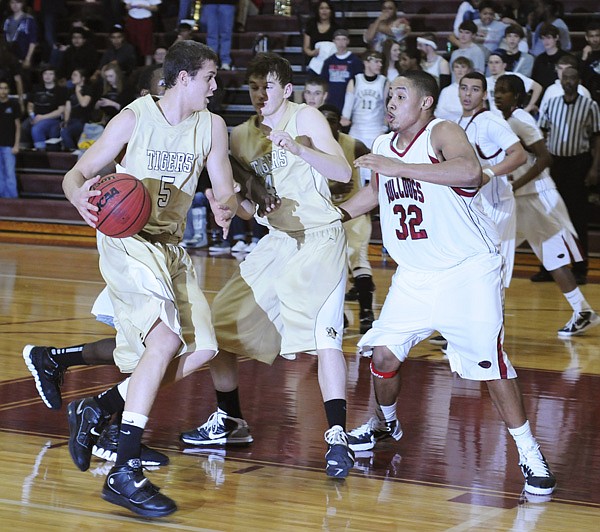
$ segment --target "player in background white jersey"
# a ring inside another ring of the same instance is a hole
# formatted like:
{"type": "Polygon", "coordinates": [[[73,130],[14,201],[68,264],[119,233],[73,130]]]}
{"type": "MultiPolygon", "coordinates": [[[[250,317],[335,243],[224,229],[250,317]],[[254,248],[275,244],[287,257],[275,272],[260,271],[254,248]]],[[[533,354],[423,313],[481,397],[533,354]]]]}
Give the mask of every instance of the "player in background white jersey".
{"type": "Polygon", "coordinates": [[[573,310],[573,316],[566,325],[558,330],[558,337],[565,338],[581,334],[600,323],[600,318],[588,303],[577,285],[575,278],[569,267],[571,260],[578,261],[583,260],[576,232],[571,222],[565,205],[548,170],[552,160],[545,143],[543,135],[532,116],[521,108],[526,89],[522,79],[512,75],[500,76],[496,82],[495,98],[497,107],[528,151],[528,162],[511,173],[511,179],[516,201],[517,213],[517,224],[516,245],[527,240],[535,254],[558,285],[573,310]]]}
{"type": "Polygon", "coordinates": [[[503,291],[501,278],[502,260],[497,249],[498,236],[492,223],[481,207],[478,189],[484,182],[480,164],[463,131],[455,124],[432,117],[439,91],[434,78],[425,72],[408,72],[393,81],[387,110],[391,133],[377,138],[371,153],[358,158],[354,163],[375,173],[370,185],[364,188],[340,206],[345,218],[359,216],[379,205],[384,245],[398,266],[380,316],[358,344],[364,352],[372,351],[371,368],[375,393],[381,412],[362,427],[365,436],[363,443],[373,446],[378,435],[400,438],[402,433],[396,415],[396,403],[400,388],[400,368],[412,346],[438,330],[449,339],[448,353],[451,369],[464,378],[486,382],[492,400],[517,444],[526,491],[536,494],[551,494],[556,482],[529,427],[515,371],[503,349],[503,291]]]}
{"type": "Polygon", "coordinates": [[[509,287],[514,261],[515,239],[515,207],[514,196],[507,175],[519,167],[527,161],[527,155],[518,138],[503,118],[487,110],[485,103],[487,96],[487,88],[485,76],[473,71],[462,78],[459,85],[459,91],[463,113],[458,123],[464,130],[477,155],[485,173],[490,177],[490,181],[481,190],[484,208],[489,217],[496,223],[501,242],[501,252],[505,262],[504,271],[504,286],[509,287]]]}

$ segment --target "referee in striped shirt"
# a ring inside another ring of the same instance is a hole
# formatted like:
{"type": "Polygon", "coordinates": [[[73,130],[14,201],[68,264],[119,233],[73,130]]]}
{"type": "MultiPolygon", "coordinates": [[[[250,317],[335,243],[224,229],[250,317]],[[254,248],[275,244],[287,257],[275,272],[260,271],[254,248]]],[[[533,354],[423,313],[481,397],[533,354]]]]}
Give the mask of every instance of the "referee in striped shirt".
{"type": "Polygon", "coordinates": [[[597,181],[600,164],[600,109],[597,103],[590,98],[578,94],[579,74],[576,68],[570,67],[563,71],[561,83],[565,96],[559,96],[551,99],[539,119],[539,126],[545,132],[548,149],[553,157],[551,174],[564,201],[583,248],[585,261],[573,264],[573,272],[579,285],[587,281],[587,267],[588,243],[587,230],[588,220],[587,211],[588,207],[586,183],[592,184],[597,181]]]}

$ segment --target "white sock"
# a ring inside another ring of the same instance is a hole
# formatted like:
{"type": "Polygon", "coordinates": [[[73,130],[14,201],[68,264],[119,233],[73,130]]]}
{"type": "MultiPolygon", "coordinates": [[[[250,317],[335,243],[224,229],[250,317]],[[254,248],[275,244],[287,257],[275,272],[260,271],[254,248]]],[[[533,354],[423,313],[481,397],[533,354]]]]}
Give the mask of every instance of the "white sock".
{"type": "Polygon", "coordinates": [[[388,406],[382,405],[380,405],[381,410],[383,414],[385,421],[388,422],[396,421],[397,419],[396,408],[397,403],[395,401],[393,404],[388,406]]]}
{"type": "Polygon", "coordinates": [[[127,411],[123,411],[122,418],[122,424],[131,425],[142,429],[142,431],[145,427],[149,418],[146,416],[138,413],[127,411]]]}
{"type": "Polygon", "coordinates": [[[508,428],[509,432],[513,438],[519,450],[524,449],[529,449],[537,446],[537,442],[531,431],[529,421],[526,421],[522,426],[514,429],[508,428]]]}
{"type": "Polygon", "coordinates": [[[575,312],[579,312],[591,310],[591,307],[585,299],[579,287],[577,287],[570,292],[563,294],[575,312]]]}
{"type": "Polygon", "coordinates": [[[128,382],[129,384],[130,377],[129,377],[117,385],[117,389],[123,400],[126,400],[127,396],[128,382]]]}

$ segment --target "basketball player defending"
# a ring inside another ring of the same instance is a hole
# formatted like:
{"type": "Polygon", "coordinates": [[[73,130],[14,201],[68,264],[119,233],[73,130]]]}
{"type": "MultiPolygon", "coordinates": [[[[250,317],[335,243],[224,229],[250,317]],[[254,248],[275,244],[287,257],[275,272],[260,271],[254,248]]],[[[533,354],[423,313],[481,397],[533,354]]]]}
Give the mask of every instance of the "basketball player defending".
{"type": "Polygon", "coordinates": [[[315,108],[287,100],[293,91],[291,66],[288,61],[273,53],[259,53],[252,61],[247,71],[250,96],[257,115],[235,128],[231,135],[231,153],[241,165],[258,174],[281,200],[279,208],[257,220],[269,228],[269,232],[239,266],[238,270],[213,301],[213,320],[220,350],[210,365],[217,396],[218,409],[204,425],[182,434],[183,442],[194,445],[246,443],[252,440],[242,416],[238,396],[238,356],[242,355],[270,364],[280,355],[292,358],[299,352],[317,353],[318,361],[318,377],[329,427],[325,434],[327,444],[326,471],[329,476],[345,477],[353,466],[353,452],[348,448],[345,430],[346,414],[346,365],[342,350],[343,311],[346,276],[346,241],[340,213],[331,202],[327,179],[348,183],[352,171],[339,144],[335,140],[323,115],[315,108]]]}
{"type": "Polygon", "coordinates": [[[355,165],[369,169],[376,174],[370,186],[362,189],[340,207],[347,216],[354,217],[370,211],[379,204],[384,245],[398,265],[380,316],[358,344],[364,353],[372,352],[371,368],[376,398],[388,424],[398,426],[396,402],[400,389],[400,368],[411,347],[438,329],[448,340],[448,356],[451,369],[463,378],[486,381],[492,400],[517,444],[526,491],[536,494],[551,494],[556,482],[530,429],[514,369],[503,349],[502,258],[498,251],[498,237],[493,221],[483,213],[477,188],[483,184],[480,164],[463,130],[456,124],[432,117],[439,92],[435,78],[426,73],[416,71],[406,73],[393,81],[388,106],[388,118],[392,132],[376,139],[371,153],[356,160],[355,165]]]}
{"type": "Polygon", "coordinates": [[[180,245],[185,221],[202,167],[206,164],[216,198],[233,213],[238,207],[228,155],[227,131],[224,121],[206,110],[208,99],[216,88],[217,55],[205,45],[192,41],[180,41],[170,48],[164,63],[165,95],[159,101],[150,95],[137,99],[110,121],[102,136],[65,176],[63,186],[66,196],[92,228],[98,219],[90,198],[99,194],[89,188],[98,181],[98,171],[116,160],[129,173],[143,181],[152,198],[152,215],[141,233],[133,237],[118,239],[98,234],[99,263],[115,313],[116,338],[115,361],[123,373],[133,373],[129,379],[97,397],[74,401],[68,405],[69,449],[74,462],[82,470],[88,469],[93,443],[112,414],[123,409],[116,463],[107,476],[102,493],[104,499],[146,517],[167,516],[177,509],[175,502],[163,494],[143,475],[140,458],[141,437],[160,384],[183,377],[188,366],[198,367],[214,357],[217,347],[208,305],[200,289],[192,261],[180,245]]]}

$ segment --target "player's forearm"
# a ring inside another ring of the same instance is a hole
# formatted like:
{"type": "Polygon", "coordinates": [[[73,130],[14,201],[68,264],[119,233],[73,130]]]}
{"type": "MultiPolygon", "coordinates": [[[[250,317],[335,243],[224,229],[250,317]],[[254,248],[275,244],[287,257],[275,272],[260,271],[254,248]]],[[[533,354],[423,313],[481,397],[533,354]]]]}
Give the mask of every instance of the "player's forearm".
{"type": "Polygon", "coordinates": [[[344,157],[340,157],[315,150],[306,146],[302,146],[299,156],[319,173],[328,179],[345,183],[350,181],[352,174],[352,170],[349,164],[344,157]]]}
{"type": "Polygon", "coordinates": [[[62,186],[63,190],[67,199],[72,202],[75,192],[85,183],[85,178],[82,172],[75,168],[73,168],[64,175],[62,186]]]}
{"type": "Polygon", "coordinates": [[[347,213],[350,219],[352,219],[369,212],[375,208],[378,204],[378,197],[376,189],[371,184],[361,189],[349,199],[340,205],[338,206],[343,213],[347,213]]]}
{"type": "Polygon", "coordinates": [[[503,161],[495,165],[491,166],[492,171],[497,175],[505,175],[510,173],[514,171],[521,166],[526,163],[527,159],[527,153],[522,149],[507,154],[503,161]]]}
{"type": "Polygon", "coordinates": [[[438,164],[404,164],[399,170],[397,177],[406,177],[441,185],[469,188],[478,187],[482,185],[482,179],[481,168],[478,162],[470,158],[459,157],[454,159],[442,162],[438,164]]]}

